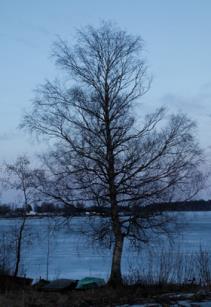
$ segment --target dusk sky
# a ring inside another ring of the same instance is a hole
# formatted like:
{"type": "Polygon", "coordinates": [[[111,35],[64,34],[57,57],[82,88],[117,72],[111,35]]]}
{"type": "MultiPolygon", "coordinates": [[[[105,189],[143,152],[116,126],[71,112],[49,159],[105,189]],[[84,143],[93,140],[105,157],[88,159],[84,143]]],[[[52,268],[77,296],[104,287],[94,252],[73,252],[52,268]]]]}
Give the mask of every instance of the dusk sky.
{"type": "Polygon", "coordinates": [[[150,72],[153,76],[153,82],[150,91],[142,99],[139,112],[151,111],[159,106],[164,105],[171,111],[185,112],[198,123],[198,137],[202,147],[206,150],[208,156],[211,144],[210,132],[211,128],[211,1],[207,0],[121,0],[106,1],[96,0],[63,0],[59,1],[45,0],[30,1],[26,0],[0,0],[0,89],[0,161],[14,159],[18,154],[39,152],[39,146],[27,135],[17,128],[21,120],[24,110],[30,109],[34,89],[47,78],[54,79],[58,74],[51,56],[52,44],[58,36],[71,41],[76,29],[90,24],[96,26],[103,20],[109,20],[116,23],[119,27],[126,30],[130,33],[141,35],[145,42],[145,52],[150,72]]]}

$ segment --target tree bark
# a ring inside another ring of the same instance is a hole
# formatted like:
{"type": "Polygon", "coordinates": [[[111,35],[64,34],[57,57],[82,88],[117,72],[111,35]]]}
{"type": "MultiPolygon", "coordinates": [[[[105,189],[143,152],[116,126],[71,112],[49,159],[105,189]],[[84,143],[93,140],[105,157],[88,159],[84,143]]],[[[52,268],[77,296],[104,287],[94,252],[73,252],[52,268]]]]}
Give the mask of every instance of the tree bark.
{"type": "Polygon", "coordinates": [[[106,131],[107,158],[108,164],[109,191],[111,206],[111,212],[112,226],[115,240],[112,258],[112,263],[111,272],[108,284],[113,287],[116,287],[122,284],[121,266],[121,262],[123,247],[123,237],[121,229],[121,224],[119,218],[118,212],[117,193],[115,181],[115,161],[113,149],[113,145],[111,131],[111,120],[109,112],[110,104],[109,91],[109,87],[106,79],[105,83],[104,110],[104,116],[106,131]]]}
{"type": "Polygon", "coordinates": [[[21,249],[23,233],[25,225],[26,218],[24,217],[21,225],[19,231],[17,240],[18,242],[17,241],[16,257],[16,262],[14,274],[15,278],[18,275],[20,262],[21,258],[21,249]]]}
{"type": "Polygon", "coordinates": [[[123,234],[119,234],[115,236],[115,241],[112,258],[112,264],[110,277],[108,283],[110,286],[115,287],[116,287],[122,284],[123,283],[122,278],[121,267],[121,263],[123,247],[124,239],[122,235],[123,234]]]}

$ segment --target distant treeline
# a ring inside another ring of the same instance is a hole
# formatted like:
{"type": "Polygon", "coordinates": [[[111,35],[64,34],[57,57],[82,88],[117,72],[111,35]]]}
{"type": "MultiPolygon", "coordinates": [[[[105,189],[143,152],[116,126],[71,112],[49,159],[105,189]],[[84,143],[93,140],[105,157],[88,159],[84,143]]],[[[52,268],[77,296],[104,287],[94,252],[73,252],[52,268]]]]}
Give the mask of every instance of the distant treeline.
{"type": "MultiPolygon", "coordinates": [[[[89,213],[95,213],[101,215],[107,215],[111,212],[109,208],[103,208],[95,206],[90,206],[88,210],[83,204],[71,205],[64,205],[66,206],[57,205],[53,203],[44,202],[40,204],[33,206],[28,205],[25,212],[23,208],[11,206],[4,204],[0,204],[0,216],[21,216],[26,213],[31,214],[32,212],[39,215],[46,214],[55,215],[74,216],[78,216],[83,215],[88,212],[89,213]]],[[[144,210],[157,211],[211,211],[211,200],[191,200],[193,201],[177,202],[165,203],[153,204],[140,209],[134,208],[135,210],[146,211],[144,210]]],[[[123,207],[118,209],[127,215],[129,209],[123,207]]]]}
{"type": "Polygon", "coordinates": [[[55,215],[66,215],[64,216],[71,215],[80,215],[84,214],[85,210],[83,205],[79,204],[75,205],[69,205],[63,206],[48,202],[44,202],[36,206],[35,204],[34,206],[28,205],[25,209],[21,207],[12,206],[5,204],[0,204],[0,216],[14,216],[14,217],[18,216],[22,216],[26,214],[31,215],[35,214],[40,215],[44,214],[55,215]]]}
{"type": "Polygon", "coordinates": [[[153,208],[160,211],[211,211],[211,200],[206,200],[208,201],[202,200],[191,200],[193,201],[175,202],[166,203],[154,204],[150,205],[149,207],[153,209],[153,208]]]}

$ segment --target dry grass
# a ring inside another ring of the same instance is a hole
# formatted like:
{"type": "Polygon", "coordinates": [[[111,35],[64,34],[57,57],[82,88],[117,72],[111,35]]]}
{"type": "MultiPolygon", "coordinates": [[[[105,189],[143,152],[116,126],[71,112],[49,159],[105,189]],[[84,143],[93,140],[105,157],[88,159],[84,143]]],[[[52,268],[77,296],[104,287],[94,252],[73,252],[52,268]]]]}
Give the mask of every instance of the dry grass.
{"type": "Polygon", "coordinates": [[[197,294],[201,286],[193,285],[178,285],[174,284],[162,285],[140,285],[136,285],[119,287],[116,289],[105,287],[95,289],[83,290],[71,290],[64,293],[54,293],[56,292],[49,293],[37,291],[30,287],[24,290],[10,291],[0,294],[0,306],[5,307],[71,307],[86,307],[90,306],[95,307],[102,307],[122,305],[127,304],[150,303],[157,302],[163,300],[171,300],[166,296],[161,296],[168,293],[187,293],[191,292],[197,294]]]}
{"type": "Polygon", "coordinates": [[[172,292],[175,293],[180,293],[193,292],[196,298],[199,290],[203,288],[207,291],[211,291],[211,275],[210,258],[207,252],[200,249],[198,253],[193,254],[188,257],[181,253],[161,252],[159,259],[156,259],[157,270],[153,274],[153,269],[155,258],[149,259],[149,269],[142,270],[138,267],[131,269],[130,273],[125,280],[125,285],[115,289],[105,286],[101,288],[85,290],[70,290],[63,293],[52,292],[50,293],[36,290],[33,286],[28,286],[24,288],[14,288],[14,284],[8,285],[7,289],[0,288],[2,292],[0,295],[0,307],[85,307],[89,306],[98,307],[104,307],[128,304],[136,304],[146,302],[157,302],[162,300],[161,295],[172,292]]]}
{"type": "Polygon", "coordinates": [[[148,264],[144,267],[140,265],[132,265],[129,270],[129,272],[125,278],[125,283],[128,284],[156,285],[160,285],[179,284],[177,285],[189,284],[198,285],[203,287],[206,286],[211,286],[211,256],[207,251],[200,248],[198,252],[192,253],[187,255],[182,252],[173,250],[165,250],[157,251],[156,256],[153,254],[148,254],[148,264]]]}

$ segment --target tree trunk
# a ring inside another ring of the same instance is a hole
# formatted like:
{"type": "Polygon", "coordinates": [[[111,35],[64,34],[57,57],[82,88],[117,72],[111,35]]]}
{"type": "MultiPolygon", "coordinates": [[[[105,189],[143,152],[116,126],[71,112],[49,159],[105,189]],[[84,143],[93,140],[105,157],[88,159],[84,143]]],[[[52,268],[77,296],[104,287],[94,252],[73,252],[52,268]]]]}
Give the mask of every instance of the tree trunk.
{"type": "Polygon", "coordinates": [[[110,286],[115,287],[122,285],[123,281],[122,280],[121,267],[121,263],[123,247],[124,240],[122,234],[119,234],[115,236],[115,243],[113,251],[112,260],[112,264],[110,277],[108,283],[110,286]]]}
{"type": "Polygon", "coordinates": [[[21,225],[19,231],[17,241],[16,258],[16,262],[14,274],[15,278],[18,274],[19,270],[19,266],[21,258],[21,249],[22,245],[23,233],[25,225],[26,217],[24,217],[21,225]]]}
{"type": "Polygon", "coordinates": [[[112,265],[110,277],[108,283],[111,287],[116,287],[122,284],[121,265],[121,261],[123,248],[123,244],[124,238],[122,234],[121,224],[119,219],[118,210],[117,193],[115,180],[116,176],[115,165],[115,160],[113,140],[111,126],[110,103],[109,90],[109,86],[107,81],[107,77],[106,75],[105,85],[104,90],[105,88],[104,103],[104,118],[106,130],[106,137],[107,157],[108,167],[107,171],[108,179],[108,185],[111,208],[111,215],[113,232],[115,239],[115,241],[112,258],[112,265]]]}

